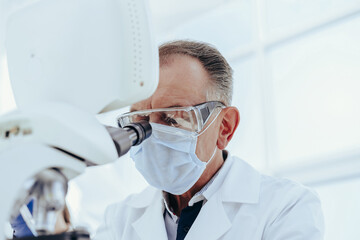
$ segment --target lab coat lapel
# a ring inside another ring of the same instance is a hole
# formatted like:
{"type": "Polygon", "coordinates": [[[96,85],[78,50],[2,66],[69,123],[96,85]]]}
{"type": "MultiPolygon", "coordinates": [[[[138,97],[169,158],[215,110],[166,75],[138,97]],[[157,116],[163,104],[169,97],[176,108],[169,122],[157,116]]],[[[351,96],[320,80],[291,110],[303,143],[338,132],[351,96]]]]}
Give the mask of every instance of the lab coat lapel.
{"type": "Polygon", "coordinates": [[[150,205],[146,209],[143,215],[136,221],[132,225],[135,230],[136,234],[138,235],[141,240],[151,240],[156,239],[163,240],[167,240],[167,235],[164,222],[163,213],[164,210],[162,201],[161,194],[156,194],[158,195],[150,205]]]}
{"type": "Polygon", "coordinates": [[[185,239],[205,239],[209,240],[214,239],[218,239],[231,228],[231,223],[224,209],[224,207],[219,194],[218,191],[202,208],[185,239]]]}
{"type": "Polygon", "coordinates": [[[227,159],[226,165],[215,180],[204,194],[208,200],[204,205],[186,237],[186,239],[192,240],[195,239],[205,239],[209,240],[214,239],[218,239],[223,235],[231,228],[232,224],[224,208],[227,203],[242,203],[253,204],[258,203],[260,191],[260,174],[245,162],[239,159],[233,157],[227,159]]]}

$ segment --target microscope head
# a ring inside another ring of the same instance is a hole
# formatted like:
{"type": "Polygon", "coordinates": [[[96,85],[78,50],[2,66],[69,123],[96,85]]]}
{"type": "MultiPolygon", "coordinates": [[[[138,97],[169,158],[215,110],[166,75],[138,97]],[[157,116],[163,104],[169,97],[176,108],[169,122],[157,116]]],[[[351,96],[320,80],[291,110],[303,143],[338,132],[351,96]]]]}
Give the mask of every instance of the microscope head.
{"type": "Polygon", "coordinates": [[[110,111],[120,108],[149,97],[157,88],[159,67],[158,50],[151,28],[148,5],[146,0],[103,0],[99,1],[77,0],[38,0],[9,14],[6,29],[6,46],[9,74],[17,107],[26,107],[45,101],[61,102],[76,106],[94,114],[110,111]]]}

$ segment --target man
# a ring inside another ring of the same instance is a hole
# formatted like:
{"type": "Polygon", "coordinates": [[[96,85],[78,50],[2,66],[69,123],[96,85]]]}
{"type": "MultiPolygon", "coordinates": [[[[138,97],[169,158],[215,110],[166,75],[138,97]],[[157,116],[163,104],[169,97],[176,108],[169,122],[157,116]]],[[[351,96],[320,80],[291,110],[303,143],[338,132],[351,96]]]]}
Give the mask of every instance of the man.
{"type": "Polygon", "coordinates": [[[306,188],[290,181],[261,175],[245,162],[233,156],[225,150],[239,124],[240,118],[238,110],[231,106],[232,86],[232,70],[226,60],[216,49],[204,43],[185,41],[175,41],[160,46],[160,81],[157,89],[151,97],[135,104],[131,108],[131,112],[120,117],[121,124],[142,120],[149,120],[153,128],[153,135],[141,145],[131,149],[131,155],[137,168],[152,186],[140,193],[129,197],[121,203],[109,206],[105,214],[105,222],[98,232],[97,239],[216,239],[265,240],[300,239],[313,240],[323,239],[323,219],[320,203],[316,195],[306,188]]]}

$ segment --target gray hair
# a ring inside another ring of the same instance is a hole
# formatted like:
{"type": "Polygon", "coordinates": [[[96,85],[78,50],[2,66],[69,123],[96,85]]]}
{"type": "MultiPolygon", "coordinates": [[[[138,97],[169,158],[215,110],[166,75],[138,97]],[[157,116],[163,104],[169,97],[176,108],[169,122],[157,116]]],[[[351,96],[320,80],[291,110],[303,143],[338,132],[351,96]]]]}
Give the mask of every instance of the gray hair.
{"type": "Polygon", "coordinates": [[[217,100],[222,102],[227,106],[231,104],[233,87],[233,71],[232,69],[226,60],[216,48],[206,43],[193,41],[183,40],[179,40],[175,41],[169,42],[162,44],[159,48],[160,64],[163,64],[167,62],[167,57],[177,54],[185,55],[193,57],[199,60],[209,75],[211,84],[206,96],[207,100],[217,100]]]}

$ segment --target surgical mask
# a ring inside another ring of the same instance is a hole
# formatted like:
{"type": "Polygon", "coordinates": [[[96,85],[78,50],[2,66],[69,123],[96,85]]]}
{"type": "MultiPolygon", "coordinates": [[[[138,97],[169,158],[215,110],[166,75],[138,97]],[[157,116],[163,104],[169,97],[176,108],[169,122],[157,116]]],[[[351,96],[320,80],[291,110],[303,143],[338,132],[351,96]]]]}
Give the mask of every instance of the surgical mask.
{"type": "Polygon", "coordinates": [[[206,167],[214,157],[216,150],[216,146],[209,160],[205,162],[200,160],[195,153],[198,136],[205,132],[210,125],[214,122],[220,112],[219,112],[210,124],[200,134],[194,135],[189,131],[155,123],[150,123],[153,129],[151,137],[138,146],[135,146],[130,149],[130,156],[134,161],[136,167],[150,185],[154,187],[165,191],[175,195],[181,195],[190,189],[198,180],[204,171],[206,167]]]}

